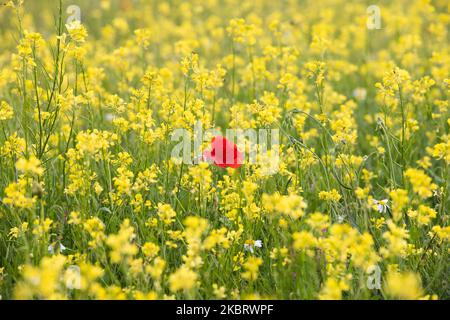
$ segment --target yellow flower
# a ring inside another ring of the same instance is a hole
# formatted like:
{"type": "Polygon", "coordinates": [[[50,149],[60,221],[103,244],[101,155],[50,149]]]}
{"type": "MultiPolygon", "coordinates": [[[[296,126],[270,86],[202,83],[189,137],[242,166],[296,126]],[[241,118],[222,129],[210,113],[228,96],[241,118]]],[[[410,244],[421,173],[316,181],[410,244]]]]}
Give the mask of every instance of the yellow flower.
{"type": "Polygon", "coordinates": [[[332,189],[331,191],[323,191],[319,192],[319,199],[327,201],[337,202],[341,199],[341,195],[339,193],[336,189],[332,189]]]}
{"type": "Polygon", "coordinates": [[[433,183],[431,178],[425,174],[425,172],[419,169],[410,168],[406,170],[405,175],[409,180],[412,186],[414,192],[418,194],[421,198],[425,199],[431,197],[434,190],[437,189],[437,185],[433,183]]]}
{"type": "Polygon", "coordinates": [[[80,43],[84,43],[87,36],[87,31],[85,27],[81,24],[79,20],[74,20],[70,23],[65,25],[68,31],[70,36],[75,42],[80,43]]]}
{"type": "Polygon", "coordinates": [[[303,216],[307,205],[302,196],[297,195],[293,194],[286,195],[280,195],[278,192],[272,195],[264,194],[263,195],[261,200],[265,210],[269,213],[279,213],[288,216],[292,217],[293,219],[297,219],[303,216]]]}
{"type": "Polygon", "coordinates": [[[143,245],[142,250],[143,253],[146,257],[151,258],[157,256],[160,250],[160,247],[157,245],[151,242],[147,242],[143,245]]]}
{"type": "Polygon", "coordinates": [[[125,167],[119,167],[117,170],[118,175],[117,176],[113,178],[115,188],[117,189],[117,193],[120,195],[128,195],[131,193],[132,187],[132,182],[131,180],[134,176],[134,174],[129,170],[125,167]]]}
{"type": "Polygon", "coordinates": [[[208,222],[206,219],[194,216],[189,216],[184,220],[184,224],[186,228],[184,234],[185,237],[188,243],[197,242],[201,239],[200,238],[207,228],[208,226],[208,222]]]}
{"type": "Polygon", "coordinates": [[[392,190],[389,194],[392,200],[392,210],[393,218],[395,222],[399,221],[402,217],[402,211],[408,203],[409,199],[407,195],[407,191],[403,189],[394,189],[396,190],[392,190]]]}
{"type": "Polygon", "coordinates": [[[4,121],[7,120],[12,119],[12,118],[14,114],[13,109],[7,102],[3,101],[0,104],[0,121],[4,121]]]}
{"type": "Polygon", "coordinates": [[[425,205],[419,205],[417,219],[419,225],[427,225],[432,221],[430,220],[434,218],[437,216],[437,212],[433,209],[425,205]]]}
{"type": "Polygon", "coordinates": [[[44,170],[41,166],[41,161],[34,156],[30,156],[28,160],[24,158],[19,159],[16,163],[16,168],[21,172],[27,174],[35,175],[40,176],[43,174],[44,170]]]}
{"type": "Polygon", "coordinates": [[[64,287],[61,283],[63,268],[66,261],[65,257],[61,255],[57,255],[50,257],[44,257],[38,266],[26,265],[22,270],[23,280],[16,284],[14,292],[16,299],[31,299],[35,298],[44,299],[66,299],[65,291],[64,287]]]}
{"type": "Polygon", "coordinates": [[[136,245],[132,243],[135,237],[134,228],[130,224],[129,219],[125,219],[122,223],[119,230],[118,234],[109,235],[106,241],[107,245],[111,247],[110,257],[113,263],[118,263],[126,259],[135,255],[139,251],[136,245]]]}
{"type": "Polygon", "coordinates": [[[45,220],[40,221],[37,219],[32,223],[34,224],[32,233],[37,236],[40,237],[49,232],[50,229],[54,221],[48,218],[43,219],[45,220]]]}
{"type": "Polygon", "coordinates": [[[319,299],[322,300],[341,300],[343,291],[348,291],[349,287],[346,281],[333,278],[328,278],[326,281],[324,286],[321,291],[319,295],[319,299]]]}
{"type": "Polygon", "coordinates": [[[219,245],[226,249],[229,248],[230,244],[229,238],[227,236],[227,229],[225,228],[219,228],[221,229],[216,229],[211,231],[209,235],[207,236],[203,242],[203,247],[207,250],[212,250],[215,246],[219,245]]]}
{"type": "Polygon", "coordinates": [[[19,137],[18,138],[17,132],[16,132],[11,135],[8,138],[4,143],[4,144],[0,149],[0,155],[6,157],[12,157],[20,154],[24,152],[25,151],[26,143],[24,139],[19,137]]]}
{"type": "Polygon", "coordinates": [[[375,228],[379,229],[383,228],[382,227],[385,223],[385,218],[383,217],[376,219],[375,218],[371,218],[371,222],[373,222],[375,226],[375,228]]]}
{"type": "Polygon", "coordinates": [[[89,241],[89,245],[90,247],[95,248],[98,246],[102,245],[103,240],[106,238],[105,233],[104,235],[105,226],[101,220],[97,217],[92,217],[83,223],[83,227],[89,234],[93,239],[89,241]]]}
{"type": "Polygon", "coordinates": [[[79,216],[79,213],[75,211],[72,211],[69,215],[70,219],[68,220],[68,224],[80,225],[79,224],[81,223],[81,220],[79,216]]]}
{"type": "Polygon", "coordinates": [[[239,18],[241,19],[233,19],[229,22],[229,26],[227,27],[227,31],[234,41],[238,43],[246,43],[251,46],[255,45],[257,36],[259,35],[261,31],[256,25],[252,24],[246,24],[245,19],[239,18]]]}
{"type": "Polygon", "coordinates": [[[189,168],[189,184],[194,190],[198,190],[203,192],[207,192],[211,190],[211,187],[213,179],[212,173],[207,162],[202,162],[197,165],[189,168]]]}
{"type": "Polygon", "coordinates": [[[176,213],[169,204],[167,204],[159,203],[157,207],[158,209],[158,213],[157,211],[158,216],[164,224],[168,225],[174,222],[175,221],[176,213]]]}
{"type": "Polygon", "coordinates": [[[170,275],[168,280],[170,289],[173,293],[181,290],[189,290],[193,288],[196,284],[198,277],[196,273],[187,267],[183,265],[176,271],[170,275]]]}
{"type": "Polygon", "coordinates": [[[389,272],[386,278],[385,291],[390,297],[404,300],[408,300],[419,299],[423,295],[423,291],[421,285],[420,277],[416,274],[411,272],[402,273],[394,272],[389,272]]]}
{"type": "Polygon", "coordinates": [[[300,232],[296,232],[292,235],[294,240],[293,245],[294,249],[299,250],[310,248],[314,247],[317,243],[317,239],[310,233],[306,231],[302,231],[300,232]]]}
{"type": "Polygon", "coordinates": [[[157,256],[154,260],[152,265],[150,265],[146,266],[145,271],[149,274],[150,274],[152,278],[156,281],[159,281],[165,269],[166,265],[166,261],[158,257],[157,256]]]}
{"type": "Polygon", "coordinates": [[[103,189],[103,187],[99,184],[101,183],[95,182],[94,185],[94,190],[97,195],[100,195],[102,193],[103,189]]]}
{"type": "Polygon", "coordinates": [[[134,294],[134,298],[137,300],[156,300],[158,299],[158,295],[155,291],[151,291],[147,293],[144,293],[138,290],[134,294]]]}
{"type": "Polygon", "coordinates": [[[215,283],[212,285],[213,291],[214,296],[218,299],[225,299],[226,297],[226,288],[224,286],[220,286],[215,283]]]}
{"type": "MultiPolygon", "coordinates": [[[[436,144],[433,148],[428,148],[427,150],[429,154],[433,157],[437,159],[443,159],[447,165],[450,165],[450,135],[444,135],[443,138],[444,142],[436,144]]],[[[0,115],[0,119],[1,121],[1,117],[0,115]]]]}
{"type": "Polygon", "coordinates": [[[388,220],[387,224],[389,231],[384,232],[382,236],[388,242],[388,247],[384,247],[380,249],[380,253],[387,258],[390,257],[399,256],[403,257],[406,255],[406,251],[408,244],[407,239],[410,237],[407,229],[397,226],[392,220],[388,220]]]}
{"type": "Polygon", "coordinates": [[[86,154],[91,155],[96,155],[101,151],[106,151],[109,147],[114,145],[116,140],[118,139],[118,135],[105,131],[100,131],[96,129],[92,131],[90,130],[83,132],[78,133],[76,140],[77,142],[76,147],[82,156],[86,154]]]}
{"type": "Polygon", "coordinates": [[[261,258],[252,256],[247,259],[243,265],[245,272],[242,273],[242,277],[247,280],[252,281],[256,280],[258,278],[259,268],[262,265],[263,261],[261,258]]]}
{"type": "Polygon", "coordinates": [[[320,87],[321,86],[322,86],[325,79],[326,66],[325,62],[319,61],[310,61],[312,62],[307,62],[304,66],[305,71],[308,78],[313,79],[315,80],[315,84],[320,87]]]}
{"type": "Polygon", "coordinates": [[[29,190],[31,186],[31,180],[23,177],[18,179],[18,181],[10,184],[4,189],[5,195],[3,202],[4,204],[13,206],[24,209],[30,209],[35,205],[36,201],[36,197],[28,197],[29,190]]]}
{"type": "Polygon", "coordinates": [[[134,31],[134,35],[135,33],[137,43],[144,48],[146,48],[150,45],[150,41],[152,36],[152,33],[150,29],[146,28],[142,29],[138,29],[134,31]]]}
{"type": "Polygon", "coordinates": [[[319,212],[315,212],[308,216],[307,220],[306,218],[306,223],[314,230],[318,232],[321,232],[328,228],[329,224],[329,216],[323,214],[319,212]]]}
{"type": "Polygon", "coordinates": [[[430,168],[432,164],[430,158],[431,157],[425,156],[424,157],[416,162],[416,163],[424,169],[426,169],[430,168]]]}
{"type": "Polygon", "coordinates": [[[436,233],[440,239],[445,240],[450,240],[450,226],[444,227],[442,227],[437,225],[432,228],[432,231],[436,233]]]}
{"type": "Polygon", "coordinates": [[[450,223],[448,215],[448,178],[450,159],[450,53],[448,46],[449,8],[445,0],[401,1],[411,5],[411,10],[399,10],[396,1],[383,1],[383,36],[370,39],[371,51],[365,50],[371,34],[363,29],[378,28],[376,6],[366,8],[363,1],[330,0],[322,11],[318,1],[227,0],[181,1],[100,0],[90,19],[80,22],[78,6],[63,7],[57,30],[52,30],[52,13],[58,13],[58,1],[4,0],[0,2],[0,228],[3,237],[0,243],[0,298],[34,299],[246,299],[261,298],[380,299],[402,298],[435,299],[447,274],[436,272],[449,255],[450,223]],[[243,134],[242,152],[247,156],[239,171],[203,161],[213,137],[243,134]],[[367,278],[376,279],[383,269],[382,287],[372,290],[367,278]],[[174,141],[182,130],[186,141],[174,141]]]}

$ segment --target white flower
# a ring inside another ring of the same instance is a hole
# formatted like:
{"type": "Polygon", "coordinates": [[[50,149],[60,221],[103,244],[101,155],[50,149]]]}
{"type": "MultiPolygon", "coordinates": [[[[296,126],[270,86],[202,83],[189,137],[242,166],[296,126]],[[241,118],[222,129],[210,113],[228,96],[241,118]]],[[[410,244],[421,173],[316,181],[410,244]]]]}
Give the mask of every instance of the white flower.
{"type": "Polygon", "coordinates": [[[353,96],[354,96],[356,100],[361,101],[365,100],[367,95],[367,90],[364,88],[355,88],[353,92],[353,96]]]}
{"type": "Polygon", "coordinates": [[[378,212],[382,213],[386,213],[387,209],[389,208],[388,203],[389,200],[388,199],[384,199],[379,201],[375,199],[373,199],[373,202],[376,207],[378,212]]]}
{"type": "Polygon", "coordinates": [[[106,113],[104,117],[107,122],[111,122],[116,119],[116,116],[114,114],[110,113],[106,113]]]}
{"type": "Polygon", "coordinates": [[[261,248],[262,246],[262,240],[247,240],[244,244],[244,250],[246,250],[252,253],[253,255],[254,251],[254,247],[261,248]]]}
{"type": "MultiPolygon", "coordinates": [[[[48,247],[48,251],[50,254],[54,254],[54,244],[50,244],[48,247]]],[[[66,251],[66,248],[61,242],[59,245],[59,252],[62,253],[65,249],[66,251]]]]}

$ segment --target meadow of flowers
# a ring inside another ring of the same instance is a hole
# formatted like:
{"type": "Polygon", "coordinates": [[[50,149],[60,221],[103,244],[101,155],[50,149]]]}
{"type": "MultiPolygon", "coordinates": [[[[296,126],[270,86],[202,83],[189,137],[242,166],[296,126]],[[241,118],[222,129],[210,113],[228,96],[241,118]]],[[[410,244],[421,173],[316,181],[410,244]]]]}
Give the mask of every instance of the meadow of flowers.
{"type": "Polygon", "coordinates": [[[342,0],[193,0],[189,1],[123,0],[7,0],[0,10],[0,298],[5,299],[450,299],[450,235],[449,202],[450,126],[449,98],[450,94],[449,3],[445,0],[350,1],[342,0]],[[245,159],[246,151],[265,149],[258,143],[236,144],[217,135],[205,135],[201,142],[201,153],[190,163],[173,156],[177,144],[172,135],[178,128],[193,133],[196,122],[204,129],[266,129],[279,133],[279,142],[258,155],[256,163],[245,159]],[[222,143],[231,146],[240,163],[218,163],[215,158],[222,143]]]}

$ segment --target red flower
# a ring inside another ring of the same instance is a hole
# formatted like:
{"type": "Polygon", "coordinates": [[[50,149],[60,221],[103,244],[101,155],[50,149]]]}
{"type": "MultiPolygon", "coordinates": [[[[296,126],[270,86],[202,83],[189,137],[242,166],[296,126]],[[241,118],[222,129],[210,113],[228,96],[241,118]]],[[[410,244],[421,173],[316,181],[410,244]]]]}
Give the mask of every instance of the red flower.
{"type": "Polygon", "coordinates": [[[238,168],[242,165],[243,161],[243,156],[234,143],[229,141],[225,138],[221,136],[217,136],[212,139],[211,146],[211,150],[205,151],[203,155],[204,160],[208,161],[212,161],[216,165],[223,168],[229,167],[234,168],[238,168]]]}

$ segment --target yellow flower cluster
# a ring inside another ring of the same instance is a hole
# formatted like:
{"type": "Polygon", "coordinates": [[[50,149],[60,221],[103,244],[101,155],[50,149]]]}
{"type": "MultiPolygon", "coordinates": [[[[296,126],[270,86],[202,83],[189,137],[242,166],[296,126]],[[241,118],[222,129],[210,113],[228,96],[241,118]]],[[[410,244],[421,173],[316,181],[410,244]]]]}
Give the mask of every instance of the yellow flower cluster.
{"type": "Polygon", "coordinates": [[[7,102],[3,101],[0,104],[0,121],[3,121],[8,120],[12,118],[14,114],[13,109],[7,102]]]}
{"type": "Polygon", "coordinates": [[[304,200],[302,196],[291,194],[284,196],[277,193],[271,195],[263,194],[262,198],[262,202],[264,207],[268,214],[277,213],[291,217],[293,219],[297,219],[303,216],[306,208],[307,208],[307,204],[304,200]]]}
{"type": "Polygon", "coordinates": [[[448,49],[450,14],[447,0],[404,0],[381,2],[380,28],[369,28],[371,17],[364,1],[325,0],[321,1],[185,1],[127,0],[77,1],[83,12],[69,16],[66,1],[14,1],[0,8],[0,228],[5,240],[0,243],[0,299],[243,299],[247,298],[306,299],[449,299],[448,272],[450,229],[450,53],[448,49]],[[242,164],[222,165],[207,160],[221,154],[218,136],[226,137],[242,164]],[[244,133],[244,139],[230,139],[228,128],[244,133]]]}

